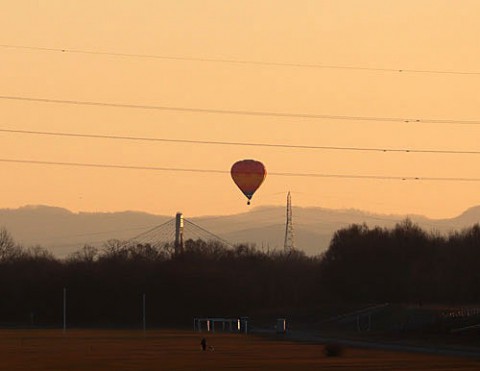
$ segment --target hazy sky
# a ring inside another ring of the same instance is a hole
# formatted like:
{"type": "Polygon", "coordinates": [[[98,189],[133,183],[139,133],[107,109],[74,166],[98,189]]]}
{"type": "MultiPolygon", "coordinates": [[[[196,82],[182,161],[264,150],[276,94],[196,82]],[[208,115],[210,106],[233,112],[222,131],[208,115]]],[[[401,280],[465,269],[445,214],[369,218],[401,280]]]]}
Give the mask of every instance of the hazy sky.
{"type": "MultiPolygon", "coordinates": [[[[463,0],[137,0],[0,0],[0,96],[11,96],[142,105],[345,116],[391,117],[448,120],[480,120],[480,45],[480,0],[463,0]],[[390,69],[471,72],[479,74],[458,74],[390,71],[194,61],[190,58],[390,69]],[[108,52],[183,58],[188,60],[113,56],[108,52]],[[68,52],[13,48],[4,45],[64,49],[68,52]],[[75,53],[71,50],[99,52],[108,54],[75,53]]],[[[480,151],[480,125],[344,120],[203,113],[70,105],[0,99],[0,129],[215,141],[345,147],[480,151]]],[[[404,153],[228,146],[59,137],[0,132],[1,159],[10,159],[179,168],[228,170],[236,160],[251,158],[262,161],[269,172],[362,175],[408,177],[480,178],[479,154],[404,153]]],[[[48,204],[79,211],[106,211],[137,210],[169,215],[181,210],[188,216],[242,212],[248,210],[246,200],[227,174],[69,167],[1,162],[0,207],[12,208],[28,204],[48,204]]],[[[253,199],[253,205],[285,205],[287,191],[292,190],[294,205],[360,209],[385,213],[418,213],[433,217],[451,217],[480,202],[479,181],[426,181],[269,176],[253,199]]]]}

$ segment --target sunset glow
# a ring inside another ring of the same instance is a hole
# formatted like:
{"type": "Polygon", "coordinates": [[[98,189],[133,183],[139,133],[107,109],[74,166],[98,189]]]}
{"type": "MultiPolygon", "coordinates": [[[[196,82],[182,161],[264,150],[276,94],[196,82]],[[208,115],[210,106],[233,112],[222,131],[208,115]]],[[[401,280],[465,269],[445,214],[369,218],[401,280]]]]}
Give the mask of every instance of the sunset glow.
{"type": "Polygon", "coordinates": [[[389,214],[423,214],[434,218],[451,217],[480,202],[478,153],[439,153],[480,151],[479,68],[480,3],[474,0],[450,1],[426,0],[308,1],[267,0],[259,1],[186,0],[176,1],[4,1],[0,7],[0,130],[0,136],[2,181],[0,187],[0,208],[14,208],[29,204],[45,204],[80,211],[109,211],[136,210],[172,216],[179,209],[191,216],[246,212],[246,201],[230,178],[229,169],[239,159],[254,158],[264,163],[270,174],[251,202],[255,206],[284,204],[287,191],[291,190],[295,205],[334,208],[354,208],[389,214]],[[35,164],[30,161],[159,168],[170,170],[35,164]],[[20,133],[19,130],[80,134],[92,137],[20,133]],[[103,138],[94,136],[160,138],[184,142],[103,138]],[[24,100],[29,98],[97,103],[93,105],[24,100]],[[187,141],[226,142],[231,144],[191,143],[187,141]],[[287,146],[332,147],[336,148],[291,148],[287,146]],[[285,146],[255,146],[260,143],[285,146]],[[321,176],[291,176],[300,173],[321,176]]]}

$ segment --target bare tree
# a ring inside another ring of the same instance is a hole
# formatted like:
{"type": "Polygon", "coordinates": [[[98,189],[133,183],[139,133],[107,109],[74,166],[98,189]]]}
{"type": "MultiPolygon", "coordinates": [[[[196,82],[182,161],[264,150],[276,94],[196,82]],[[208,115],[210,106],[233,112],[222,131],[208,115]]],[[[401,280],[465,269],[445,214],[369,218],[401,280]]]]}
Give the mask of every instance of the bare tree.
{"type": "Polygon", "coordinates": [[[0,230],[0,262],[9,260],[10,259],[15,258],[21,255],[22,250],[20,246],[16,245],[12,237],[8,231],[3,227],[0,230]]]}
{"type": "Polygon", "coordinates": [[[86,244],[81,248],[81,249],[75,252],[68,257],[68,260],[73,261],[79,262],[92,263],[96,261],[98,257],[99,252],[97,248],[93,246],[86,244]]]}
{"type": "Polygon", "coordinates": [[[30,258],[35,259],[41,260],[42,259],[49,260],[53,260],[55,259],[54,255],[50,251],[39,245],[35,245],[35,246],[30,247],[25,251],[25,255],[30,258]]]}

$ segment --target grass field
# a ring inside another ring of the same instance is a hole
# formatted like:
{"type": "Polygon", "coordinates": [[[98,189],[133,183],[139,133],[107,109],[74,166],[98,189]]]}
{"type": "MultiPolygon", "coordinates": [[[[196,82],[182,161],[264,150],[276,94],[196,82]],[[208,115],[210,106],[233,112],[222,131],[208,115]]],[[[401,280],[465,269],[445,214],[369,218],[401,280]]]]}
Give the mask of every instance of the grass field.
{"type": "Polygon", "coordinates": [[[185,331],[149,331],[145,334],[141,331],[119,330],[68,330],[65,334],[60,330],[0,330],[0,370],[212,370],[235,369],[306,370],[456,370],[480,370],[480,360],[371,350],[354,349],[346,348],[340,357],[325,357],[324,346],[319,344],[305,344],[271,340],[250,335],[240,335],[218,334],[206,336],[208,345],[214,346],[214,350],[202,352],[200,346],[201,334],[185,331]]]}

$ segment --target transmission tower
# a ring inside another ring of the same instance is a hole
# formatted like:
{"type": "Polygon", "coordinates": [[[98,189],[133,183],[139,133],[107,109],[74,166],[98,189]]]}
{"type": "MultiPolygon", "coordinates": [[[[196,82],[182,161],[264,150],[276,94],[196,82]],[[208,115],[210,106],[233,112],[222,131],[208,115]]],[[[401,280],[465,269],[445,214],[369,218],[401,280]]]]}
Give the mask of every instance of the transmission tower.
{"type": "Polygon", "coordinates": [[[287,252],[291,252],[296,249],[295,248],[294,235],[294,231],[292,217],[291,195],[288,191],[287,198],[286,221],[286,227],[284,245],[284,251],[287,252]]]}

